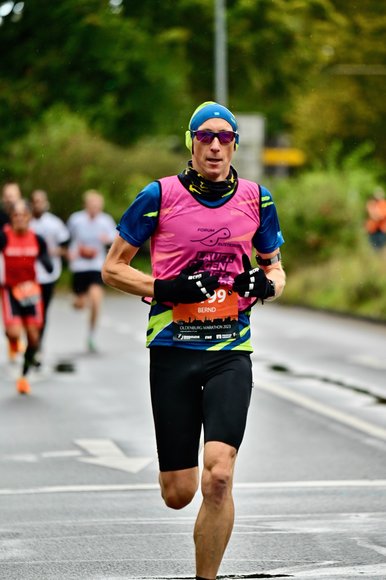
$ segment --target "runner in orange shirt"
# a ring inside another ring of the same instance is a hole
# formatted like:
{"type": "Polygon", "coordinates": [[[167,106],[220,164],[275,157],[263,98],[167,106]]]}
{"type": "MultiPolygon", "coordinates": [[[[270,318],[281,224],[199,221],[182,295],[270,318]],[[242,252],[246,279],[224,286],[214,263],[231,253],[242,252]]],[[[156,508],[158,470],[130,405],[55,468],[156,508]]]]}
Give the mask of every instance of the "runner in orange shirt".
{"type": "Polygon", "coordinates": [[[43,322],[43,309],[40,286],[37,282],[35,268],[37,259],[43,264],[47,271],[52,271],[52,265],[44,239],[33,232],[29,227],[31,216],[30,208],[25,200],[19,200],[14,205],[10,213],[11,224],[6,224],[0,232],[0,252],[3,258],[4,278],[1,294],[2,310],[5,333],[10,345],[10,352],[16,352],[23,330],[26,335],[27,343],[21,375],[17,381],[17,389],[19,393],[27,395],[30,391],[30,386],[26,376],[30,367],[35,365],[35,355],[39,346],[40,332],[43,322]]]}

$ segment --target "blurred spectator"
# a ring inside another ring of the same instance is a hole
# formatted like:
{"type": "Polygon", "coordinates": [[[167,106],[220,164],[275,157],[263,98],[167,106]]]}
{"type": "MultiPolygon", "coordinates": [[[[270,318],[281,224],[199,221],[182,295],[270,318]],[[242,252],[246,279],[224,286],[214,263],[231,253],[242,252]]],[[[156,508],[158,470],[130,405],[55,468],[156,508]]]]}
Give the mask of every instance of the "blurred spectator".
{"type": "MultiPolygon", "coordinates": [[[[40,351],[41,351],[44,332],[46,327],[48,310],[54,291],[55,285],[61,275],[62,269],[62,259],[66,254],[66,250],[69,240],[69,232],[63,221],[58,217],[49,211],[49,204],[47,193],[42,190],[34,190],[31,195],[31,200],[32,218],[30,224],[30,228],[36,233],[43,237],[47,245],[48,251],[52,261],[53,269],[49,274],[40,262],[37,263],[37,279],[41,286],[43,303],[44,308],[43,313],[43,325],[41,330],[40,343],[40,351]]],[[[37,358],[40,358],[41,353],[38,353],[37,358]]]]}
{"type": "Polygon", "coordinates": [[[13,181],[5,182],[2,188],[2,193],[0,211],[0,228],[2,228],[5,224],[10,222],[9,214],[12,207],[14,203],[22,197],[20,187],[18,183],[13,181]]]}
{"type": "Polygon", "coordinates": [[[23,331],[26,333],[27,344],[24,355],[22,373],[17,382],[17,389],[19,393],[26,394],[30,392],[30,386],[26,376],[31,366],[37,366],[35,356],[39,346],[40,332],[43,321],[43,306],[40,286],[37,282],[36,275],[36,263],[38,259],[48,271],[52,271],[52,266],[44,239],[33,232],[29,227],[31,212],[27,202],[21,198],[14,205],[10,213],[10,224],[6,224],[0,232],[0,250],[4,259],[4,284],[1,290],[2,310],[5,333],[9,343],[9,351],[11,360],[17,354],[23,331]]]}
{"type": "Polygon", "coordinates": [[[67,223],[70,234],[70,243],[68,255],[69,267],[72,274],[72,288],[75,296],[73,304],[75,308],[83,308],[87,306],[90,311],[88,334],[88,349],[91,353],[96,351],[95,336],[96,328],[104,292],[101,271],[108,249],[116,235],[116,224],[112,217],[103,211],[104,205],[104,198],[97,190],[87,190],[84,195],[84,209],[76,212],[71,215],[67,223]]]}
{"type": "Polygon", "coordinates": [[[377,250],[378,250],[384,247],[386,243],[386,202],[384,190],[379,187],[374,192],[372,196],[368,200],[366,204],[367,219],[365,224],[367,233],[368,233],[370,244],[377,250]]]}

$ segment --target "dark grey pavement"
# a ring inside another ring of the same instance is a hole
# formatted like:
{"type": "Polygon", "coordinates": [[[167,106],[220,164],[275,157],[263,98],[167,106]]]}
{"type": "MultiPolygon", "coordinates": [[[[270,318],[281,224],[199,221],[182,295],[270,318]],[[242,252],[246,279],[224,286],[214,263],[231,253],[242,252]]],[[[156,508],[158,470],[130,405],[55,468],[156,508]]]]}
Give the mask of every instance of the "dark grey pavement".
{"type": "MultiPolygon", "coordinates": [[[[108,293],[104,307],[99,334],[100,355],[85,352],[85,314],[72,311],[69,297],[57,297],[51,313],[43,373],[33,376],[31,397],[18,397],[13,386],[17,369],[6,363],[4,343],[0,341],[0,580],[116,580],[140,578],[194,578],[192,530],[201,497],[181,512],[172,512],[162,504],[157,484],[157,466],[148,389],[147,353],[144,344],[147,307],[136,299],[108,293]],[[75,365],[75,373],[57,373],[54,368],[59,360],[71,360],[75,365]]],[[[246,435],[239,456],[235,480],[236,524],[219,576],[233,578],[381,579],[386,579],[386,409],[381,396],[385,378],[386,327],[270,305],[254,313],[254,367],[255,385],[246,435]]]]}

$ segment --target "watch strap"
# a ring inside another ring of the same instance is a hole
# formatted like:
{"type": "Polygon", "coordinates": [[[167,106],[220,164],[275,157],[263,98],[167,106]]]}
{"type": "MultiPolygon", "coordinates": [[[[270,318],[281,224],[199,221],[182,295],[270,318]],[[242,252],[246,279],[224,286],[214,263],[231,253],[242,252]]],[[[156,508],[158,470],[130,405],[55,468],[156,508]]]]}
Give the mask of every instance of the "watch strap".
{"type": "Polygon", "coordinates": [[[256,254],[256,259],[257,263],[261,266],[269,266],[274,264],[280,261],[281,259],[281,255],[279,251],[276,255],[271,258],[264,259],[260,256],[256,254]]]}

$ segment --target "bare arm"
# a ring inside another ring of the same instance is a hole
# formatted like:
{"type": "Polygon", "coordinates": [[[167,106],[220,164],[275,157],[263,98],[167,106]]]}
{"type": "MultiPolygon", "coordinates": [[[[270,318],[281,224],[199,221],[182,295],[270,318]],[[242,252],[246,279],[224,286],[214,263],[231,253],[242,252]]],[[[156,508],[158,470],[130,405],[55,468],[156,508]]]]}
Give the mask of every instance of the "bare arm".
{"type": "Polygon", "coordinates": [[[108,285],[118,290],[139,296],[154,296],[154,278],[132,267],[130,263],[138,251],[138,248],[130,244],[118,235],[115,239],[106,257],[102,272],[103,281],[108,285]]]}
{"type": "MultiPolygon", "coordinates": [[[[280,261],[268,266],[260,266],[264,271],[268,278],[275,282],[275,297],[269,298],[268,301],[272,301],[274,299],[279,297],[282,293],[284,289],[286,281],[286,276],[282,266],[281,261],[280,261]]],[[[269,254],[258,254],[264,259],[272,258],[280,252],[278,250],[269,254]]]]}

